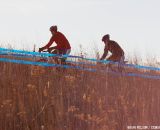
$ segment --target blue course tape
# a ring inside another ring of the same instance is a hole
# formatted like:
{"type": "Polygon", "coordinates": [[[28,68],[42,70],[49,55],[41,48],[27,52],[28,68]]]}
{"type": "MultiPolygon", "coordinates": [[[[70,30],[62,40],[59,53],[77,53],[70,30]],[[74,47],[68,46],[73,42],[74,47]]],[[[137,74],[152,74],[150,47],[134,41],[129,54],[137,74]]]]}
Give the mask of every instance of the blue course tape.
{"type": "Polygon", "coordinates": [[[117,72],[110,70],[108,70],[108,73],[119,76],[132,77],[146,78],[149,79],[155,79],[159,80],[160,79],[160,75],[154,75],[144,74],[130,73],[132,72],[126,73],[128,72],[124,72],[120,73],[122,72],[117,72]]]}
{"type": "MultiPolygon", "coordinates": [[[[0,55],[3,56],[13,56],[17,58],[35,58],[35,56],[31,56],[20,54],[12,54],[8,53],[0,52],[0,55]]],[[[96,66],[96,64],[91,64],[83,62],[76,61],[66,60],[66,62],[71,63],[82,65],[92,66],[96,66]]],[[[48,56],[47,58],[45,57],[42,58],[48,59],[48,56]]],[[[72,57],[73,57],[73,56],[72,55],[72,57]]],[[[74,58],[75,58],[75,57],[74,56],[74,58]]],[[[77,58],[77,57],[76,56],[76,58],[77,58]]]]}
{"type": "Polygon", "coordinates": [[[33,52],[18,50],[12,49],[0,48],[1,54],[3,52],[10,53],[14,53],[27,55],[32,56],[43,57],[47,57],[45,58],[52,56],[53,57],[54,56],[58,56],[66,58],[65,57],[77,58],[81,58],[81,59],[95,62],[108,63],[110,63],[110,61],[104,60],[99,60],[91,58],[86,58],[78,56],[66,55],[61,55],[55,54],[45,53],[33,52]]]}
{"type": "MultiPolygon", "coordinates": [[[[30,56],[22,54],[19,54],[15,53],[17,54],[9,53],[0,52],[0,55],[7,56],[13,56],[19,58],[34,58],[36,57],[32,55],[30,56]]],[[[79,62],[68,60],[65,62],[71,63],[84,65],[95,66],[97,65],[95,64],[91,64],[83,62],[79,62]]],[[[77,56],[70,56],[75,58],[76,57],[77,59],[77,56]]],[[[48,59],[48,57],[46,58],[47,57],[42,57],[48,59]]]]}
{"type": "Polygon", "coordinates": [[[109,70],[99,70],[88,68],[83,68],[79,66],[74,66],[64,65],[54,64],[42,62],[37,62],[22,60],[17,60],[5,58],[0,58],[0,62],[8,62],[21,64],[36,65],[47,67],[59,67],[68,68],[72,68],[82,70],[93,72],[101,72],[105,74],[107,73],[105,72],[119,76],[123,76],[138,77],[144,78],[155,79],[160,79],[160,75],[148,75],[144,74],[128,73],[122,73],[109,70]]]}
{"type": "MultiPolygon", "coordinates": [[[[65,55],[61,56],[61,55],[46,53],[32,52],[26,51],[16,50],[10,49],[0,48],[1,53],[3,52],[14,53],[27,55],[32,56],[46,57],[53,56],[69,57],[76,58],[81,58],[81,59],[95,62],[99,62],[107,64],[109,63],[114,64],[119,64],[116,62],[114,62],[106,60],[99,60],[91,58],[85,58],[77,56],[65,55]]],[[[123,64],[123,66],[135,68],[140,69],[152,70],[156,71],[160,71],[160,68],[147,66],[138,65],[128,64],[123,64]]]]}
{"type": "Polygon", "coordinates": [[[65,57],[78,58],[84,58],[79,56],[65,55],[61,55],[48,53],[41,52],[43,53],[37,52],[35,52],[25,51],[12,49],[0,48],[1,54],[2,52],[9,53],[15,53],[20,54],[24,55],[22,54],[31,56],[44,57],[48,57],[53,56],[51,57],[56,56],[64,57],[65,59],[65,57]]]}
{"type": "Polygon", "coordinates": [[[21,54],[19,54],[15,53],[17,54],[12,53],[8,53],[0,52],[0,55],[3,56],[12,56],[20,58],[34,58],[36,56],[32,56],[21,54]]]}
{"type": "Polygon", "coordinates": [[[95,72],[95,69],[88,68],[84,68],[79,66],[72,66],[66,65],[54,64],[42,62],[29,61],[23,60],[19,60],[4,58],[0,58],[0,61],[3,62],[8,62],[21,64],[36,65],[47,67],[59,67],[68,68],[77,69],[84,70],[88,71],[86,70],[93,72],[95,72]]]}
{"type": "Polygon", "coordinates": [[[144,69],[149,70],[160,71],[160,68],[148,66],[136,65],[131,64],[127,64],[123,66],[131,67],[139,69],[144,69]]]}

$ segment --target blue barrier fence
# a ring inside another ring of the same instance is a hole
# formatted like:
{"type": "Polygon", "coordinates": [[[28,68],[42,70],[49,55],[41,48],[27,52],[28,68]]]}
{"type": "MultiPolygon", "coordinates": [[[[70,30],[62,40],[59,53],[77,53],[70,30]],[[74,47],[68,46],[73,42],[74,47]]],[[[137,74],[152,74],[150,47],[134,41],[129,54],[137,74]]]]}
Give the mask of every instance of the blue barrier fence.
{"type": "Polygon", "coordinates": [[[65,59],[65,57],[78,58],[82,58],[84,57],[69,55],[62,55],[64,56],[56,54],[47,53],[41,52],[43,53],[35,52],[25,51],[21,50],[9,49],[4,48],[0,48],[0,52],[5,54],[6,53],[10,54],[8,53],[13,54],[24,55],[34,57],[48,57],[53,56],[51,57],[56,56],[64,57],[65,59]]]}
{"type": "Polygon", "coordinates": [[[124,73],[116,72],[111,70],[105,69],[107,70],[99,70],[90,68],[86,68],[78,66],[72,66],[66,65],[54,64],[42,62],[27,61],[25,60],[19,60],[4,58],[0,58],[0,62],[8,62],[22,64],[31,65],[35,65],[47,67],[57,67],[68,68],[82,70],[92,72],[99,72],[104,74],[108,73],[118,76],[123,76],[134,77],[138,77],[152,79],[158,79],[158,80],[160,79],[160,75],[153,75],[145,74],[129,73],[124,73]]]}
{"type": "MultiPolygon", "coordinates": [[[[28,57],[40,57],[45,58],[57,56],[64,57],[76,58],[80,58],[80,59],[89,61],[94,62],[100,62],[106,64],[110,63],[113,64],[120,64],[115,62],[104,60],[99,60],[92,58],[84,58],[79,56],[65,55],[60,55],[47,53],[31,52],[27,51],[19,50],[12,49],[0,48],[0,55],[12,55],[18,57],[18,56],[30,58],[28,57]]],[[[128,67],[132,68],[143,69],[149,70],[160,71],[160,68],[148,66],[137,65],[129,64],[124,64],[122,65],[128,67]]],[[[86,64],[88,63],[81,62],[78,64],[86,64]]],[[[89,64],[93,66],[96,64],[89,64]]],[[[70,62],[75,62],[73,61],[67,61],[70,62]]]]}
{"type": "MultiPolygon", "coordinates": [[[[46,57],[34,56],[30,55],[32,56],[21,54],[19,54],[15,53],[17,54],[11,53],[7,52],[9,53],[4,52],[0,52],[0,55],[3,56],[12,56],[18,58],[24,58],[22,59],[27,58],[37,58],[38,57],[47,59],[46,60],[46,61],[50,59],[48,58],[52,58],[50,57],[46,57]]],[[[96,66],[96,64],[92,64],[78,61],[68,60],[67,58],[66,62],[68,63],[72,63],[82,65],[95,66],[96,66]]],[[[76,58],[79,56],[72,56],[72,58],[76,58]]],[[[80,58],[82,58],[81,56],[80,58]]]]}
{"type": "Polygon", "coordinates": [[[47,67],[56,67],[69,68],[83,70],[94,72],[95,72],[95,69],[85,68],[78,66],[63,65],[58,64],[54,64],[42,62],[29,61],[23,60],[19,60],[4,58],[0,58],[0,62],[8,62],[22,64],[31,65],[35,65],[47,67]]]}

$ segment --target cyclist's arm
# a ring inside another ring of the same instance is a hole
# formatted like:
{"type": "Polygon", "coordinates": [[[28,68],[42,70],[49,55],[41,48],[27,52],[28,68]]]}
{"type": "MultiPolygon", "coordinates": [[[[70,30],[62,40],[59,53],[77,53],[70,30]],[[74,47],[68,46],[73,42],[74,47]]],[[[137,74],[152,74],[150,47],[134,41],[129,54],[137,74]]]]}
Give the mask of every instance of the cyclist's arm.
{"type": "Polygon", "coordinates": [[[47,49],[52,45],[55,40],[53,36],[52,36],[48,43],[46,43],[48,44],[44,46],[43,49],[47,49]]]}
{"type": "Polygon", "coordinates": [[[105,46],[104,52],[101,58],[100,59],[100,60],[104,60],[106,57],[108,53],[108,48],[109,47],[105,46]]]}

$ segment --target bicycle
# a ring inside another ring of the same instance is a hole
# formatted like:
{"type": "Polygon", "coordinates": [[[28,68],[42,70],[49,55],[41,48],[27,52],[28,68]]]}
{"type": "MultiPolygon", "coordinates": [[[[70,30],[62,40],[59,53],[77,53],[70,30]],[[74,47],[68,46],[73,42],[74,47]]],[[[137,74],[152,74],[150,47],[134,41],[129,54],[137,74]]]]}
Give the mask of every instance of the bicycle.
{"type": "Polygon", "coordinates": [[[98,64],[100,68],[107,69],[109,71],[122,73],[125,72],[125,64],[129,61],[122,60],[118,62],[115,62],[111,60],[106,60],[108,61],[104,61],[100,62],[100,61],[96,64],[98,64]]]}
{"type": "Polygon", "coordinates": [[[49,50],[51,49],[46,49],[42,51],[38,51],[41,53],[41,52],[51,54],[53,54],[53,56],[49,56],[44,58],[41,58],[37,61],[42,62],[51,62],[52,63],[65,65],[66,63],[66,57],[63,57],[63,54],[61,54],[60,55],[59,50],[55,49],[49,50]]]}

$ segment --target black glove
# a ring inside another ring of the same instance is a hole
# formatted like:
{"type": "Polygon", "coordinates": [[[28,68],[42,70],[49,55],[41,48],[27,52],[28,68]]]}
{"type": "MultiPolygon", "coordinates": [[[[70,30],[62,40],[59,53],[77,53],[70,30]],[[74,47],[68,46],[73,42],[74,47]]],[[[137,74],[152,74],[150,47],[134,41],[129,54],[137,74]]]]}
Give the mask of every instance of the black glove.
{"type": "Polygon", "coordinates": [[[55,47],[51,47],[49,48],[48,49],[49,54],[50,53],[54,50],[55,50],[55,47]]]}
{"type": "Polygon", "coordinates": [[[50,54],[53,49],[52,48],[48,48],[48,51],[50,54]]]}
{"type": "Polygon", "coordinates": [[[43,51],[44,50],[43,46],[42,48],[39,48],[39,52],[43,51]]]}

